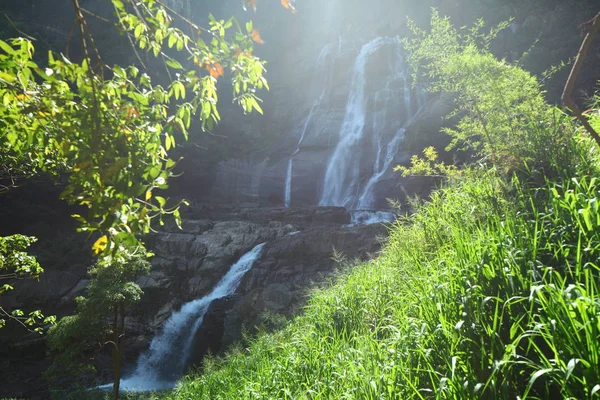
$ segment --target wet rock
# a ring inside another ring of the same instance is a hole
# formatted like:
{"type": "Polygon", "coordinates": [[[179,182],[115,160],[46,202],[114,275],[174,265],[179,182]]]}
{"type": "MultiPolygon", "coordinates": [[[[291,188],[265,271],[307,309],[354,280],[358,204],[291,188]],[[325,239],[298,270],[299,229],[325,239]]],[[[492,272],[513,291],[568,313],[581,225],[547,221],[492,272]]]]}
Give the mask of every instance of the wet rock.
{"type": "Polygon", "coordinates": [[[225,320],[227,313],[233,306],[238,298],[234,295],[218,299],[211,303],[205,315],[201,326],[196,333],[192,349],[192,353],[188,362],[188,367],[201,365],[202,360],[208,353],[217,354],[222,350],[222,340],[225,330],[225,320]]]}

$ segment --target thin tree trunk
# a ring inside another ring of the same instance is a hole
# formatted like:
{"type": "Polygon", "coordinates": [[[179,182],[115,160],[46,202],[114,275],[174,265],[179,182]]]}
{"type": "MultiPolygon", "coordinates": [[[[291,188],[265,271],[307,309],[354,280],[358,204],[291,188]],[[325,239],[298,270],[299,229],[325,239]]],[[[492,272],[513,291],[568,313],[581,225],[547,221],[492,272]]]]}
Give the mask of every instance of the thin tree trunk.
{"type": "Polygon", "coordinates": [[[120,366],[121,362],[120,357],[120,340],[119,317],[119,309],[117,305],[114,306],[113,329],[114,334],[113,343],[113,356],[112,354],[113,362],[113,400],[119,400],[120,380],[120,366]]]}
{"type": "Polygon", "coordinates": [[[584,60],[587,55],[590,46],[596,33],[600,28],[600,12],[587,24],[591,24],[588,32],[584,38],[564,89],[562,96],[562,100],[566,107],[570,109],[574,115],[578,118],[584,127],[600,147],[600,135],[595,131],[572,98],[572,94],[584,60]]]}

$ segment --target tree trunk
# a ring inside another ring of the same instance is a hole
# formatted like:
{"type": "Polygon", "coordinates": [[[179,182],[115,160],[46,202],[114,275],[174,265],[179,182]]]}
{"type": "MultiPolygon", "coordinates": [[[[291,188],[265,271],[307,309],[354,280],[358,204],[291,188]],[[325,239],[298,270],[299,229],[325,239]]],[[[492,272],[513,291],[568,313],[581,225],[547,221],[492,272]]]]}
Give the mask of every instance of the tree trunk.
{"type": "Polygon", "coordinates": [[[587,25],[588,32],[584,38],[565,86],[562,96],[562,100],[565,105],[579,120],[598,145],[600,147],[600,135],[595,131],[572,98],[572,94],[574,87],[595,34],[600,30],[600,12],[594,18],[584,25],[587,25]]]}
{"type": "Polygon", "coordinates": [[[114,377],[113,390],[113,399],[118,400],[120,388],[121,370],[122,361],[124,345],[124,320],[125,316],[124,303],[114,306],[114,313],[113,326],[114,336],[113,359],[113,373],[114,377]]]}

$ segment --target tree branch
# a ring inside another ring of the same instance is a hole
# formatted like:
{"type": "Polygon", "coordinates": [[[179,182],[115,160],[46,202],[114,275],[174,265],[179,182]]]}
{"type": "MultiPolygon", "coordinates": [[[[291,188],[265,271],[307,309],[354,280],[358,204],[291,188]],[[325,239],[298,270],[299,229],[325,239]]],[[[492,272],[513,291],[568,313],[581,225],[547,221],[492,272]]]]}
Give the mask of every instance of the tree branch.
{"type": "Polygon", "coordinates": [[[572,95],[574,88],[590,46],[596,33],[600,28],[600,11],[593,19],[584,25],[592,24],[588,32],[584,38],[565,86],[562,96],[562,100],[564,104],[580,121],[584,127],[596,142],[599,147],[600,145],[600,136],[589,123],[588,119],[583,114],[580,109],[572,98],[572,95]]]}
{"type": "Polygon", "coordinates": [[[32,41],[36,41],[36,39],[20,30],[13,22],[5,12],[4,14],[5,18],[6,18],[13,28],[17,32],[22,35],[26,38],[32,41]]]}
{"type": "Polygon", "coordinates": [[[31,328],[22,321],[26,318],[22,318],[16,317],[9,313],[3,308],[0,305],[0,315],[4,315],[2,316],[5,317],[17,322],[30,332],[34,332],[34,330],[30,329],[31,328]]]}

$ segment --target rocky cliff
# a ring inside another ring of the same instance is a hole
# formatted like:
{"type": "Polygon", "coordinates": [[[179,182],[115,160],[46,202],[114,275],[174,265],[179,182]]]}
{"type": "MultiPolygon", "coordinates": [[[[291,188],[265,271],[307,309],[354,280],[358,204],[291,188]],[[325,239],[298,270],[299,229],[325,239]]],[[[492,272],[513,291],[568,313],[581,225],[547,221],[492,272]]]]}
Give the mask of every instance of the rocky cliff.
{"type": "MultiPolygon", "coordinates": [[[[145,291],[144,299],[128,312],[126,322],[127,340],[126,371],[132,372],[139,356],[148,349],[149,343],[170,316],[188,302],[206,295],[241,256],[260,243],[266,243],[259,261],[245,275],[235,293],[213,303],[204,318],[204,322],[196,334],[188,365],[198,365],[207,352],[217,353],[242,338],[242,332],[250,333],[258,326],[267,326],[278,318],[291,316],[300,310],[311,287],[325,282],[341,265],[332,259],[333,254],[341,254],[348,259],[368,259],[376,255],[387,230],[382,224],[364,225],[351,225],[351,215],[345,209],[336,207],[292,208],[241,208],[230,206],[209,206],[196,203],[185,211],[182,231],[172,226],[148,238],[149,247],[157,254],[152,260],[153,269],[148,276],[140,278],[139,283],[145,291]]],[[[4,331],[0,341],[2,395],[47,398],[47,383],[41,379],[41,373],[50,363],[44,337],[32,335],[23,337],[22,333],[4,331]]],[[[39,282],[31,281],[17,285],[16,290],[3,298],[3,304],[24,306],[30,308],[43,306],[59,313],[72,313],[75,297],[84,293],[88,281],[85,266],[64,271],[48,271],[39,282]]],[[[100,374],[95,378],[90,376],[89,384],[111,381],[110,352],[98,356],[96,364],[100,374]]]]}
{"type": "MultiPolygon", "coordinates": [[[[220,84],[222,122],[210,136],[197,131],[191,143],[178,149],[184,159],[180,164],[181,178],[173,182],[172,193],[214,202],[276,206],[282,205],[309,206],[320,204],[349,206],[353,208],[383,208],[387,197],[403,201],[407,193],[420,192],[420,188],[391,174],[387,166],[408,162],[410,156],[431,143],[442,149],[445,140],[438,132],[449,106],[443,99],[433,99],[406,92],[401,55],[395,54],[394,44],[370,45],[383,39],[406,35],[407,16],[425,27],[433,6],[460,26],[467,25],[481,17],[491,24],[514,18],[511,24],[492,45],[492,51],[511,62],[519,62],[538,75],[574,56],[581,40],[578,26],[598,12],[595,0],[525,0],[521,2],[504,2],[473,0],[428,0],[420,2],[385,0],[370,2],[360,0],[298,1],[298,13],[292,14],[278,5],[258,1],[258,12],[243,11],[239,0],[227,0],[213,4],[184,0],[167,0],[168,6],[202,24],[211,12],[218,18],[238,17],[242,22],[252,18],[266,43],[256,48],[256,53],[266,60],[271,91],[261,93],[265,115],[244,116],[232,103],[227,83],[220,84]],[[348,146],[350,163],[333,162],[344,151],[338,149],[344,134],[362,125],[363,135],[348,146]],[[332,165],[347,173],[337,190],[350,195],[324,196],[332,165]],[[412,106],[405,108],[407,94],[412,106]]],[[[17,29],[39,37],[40,54],[47,48],[64,51],[73,17],[69,2],[6,0],[0,8],[7,11],[13,23],[5,25],[0,34],[4,36],[19,34],[17,29]]],[[[107,63],[136,63],[127,42],[106,27],[106,23],[90,16],[90,23],[107,63]]],[[[566,67],[545,81],[551,98],[557,101],[567,72],[566,67]]],[[[584,68],[580,88],[593,89],[600,75],[591,58],[584,68]]],[[[96,15],[110,17],[112,11],[105,1],[87,0],[83,5],[96,15]]],[[[77,58],[79,51],[76,40],[69,45],[70,56],[77,58]]],[[[160,80],[162,67],[150,63],[160,80]]]]}
{"type": "MultiPolygon", "coordinates": [[[[575,54],[580,39],[577,26],[596,10],[594,1],[546,1],[542,7],[537,0],[507,3],[472,0],[430,0],[417,3],[407,1],[311,0],[299,1],[297,15],[264,1],[255,15],[242,12],[239,0],[200,5],[192,0],[169,0],[170,6],[202,23],[210,9],[218,19],[236,15],[242,20],[253,18],[266,44],[255,51],[266,59],[271,91],[263,93],[265,116],[245,116],[229,103],[227,84],[220,87],[223,122],[211,135],[196,133],[189,144],[176,149],[184,159],[179,165],[183,175],[171,183],[171,194],[197,200],[186,212],[182,231],[171,226],[147,239],[155,254],[152,273],[139,281],[146,293],[142,302],[129,312],[127,320],[128,343],[127,368],[132,371],[139,356],[172,313],[188,302],[205,296],[240,257],[261,243],[265,243],[259,261],[245,274],[236,292],[212,303],[195,335],[189,364],[198,364],[206,352],[218,352],[241,338],[242,332],[263,324],[267,326],[300,310],[309,288],[327,281],[339,265],[331,259],[334,249],[349,258],[368,259],[377,253],[386,230],[382,225],[354,225],[348,209],[385,209],[389,198],[404,200],[408,194],[426,196],[435,182],[423,179],[403,179],[392,173],[392,166],[403,163],[429,143],[443,148],[445,141],[439,131],[452,100],[445,96],[433,98],[411,86],[402,51],[394,37],[406,33],[405,15],[425,24],[433,5],[462,26],[482,15],[496,21],[516,16],[511,26],[493,45],[494,51],[510,61],[520,60],[536,74],[575,54]],[[537,37],[540,44],[529,49],[537,37]]],[[[43,212],[32,212],[32,204],[3,196],[2,235],[17,232],[34,234],[55,245],[47,248],[44,264],[47,271],[38,282],[20,282],[16,291],[2,298],[2,305],[39,308],[62,315],[73,312],[73,299],[86,291],[89,243],[83,238],[57,232],[57,226],[68,219],[69,212],[44,220],[61,206],[45,201],[43,212]]],[[[46,397],[48,393],[40,373],[49,363],[44,338],[4,330],[0,339],[0,395],[46,397]]],[[[0,9],[10,15],[11,23],[0,26],[1,37],[13,36],[21,30],[38,37],[38,53],[43,55],[45,49],[64,50],[73,17],[69,3],[63,1],[5,0],[0,9]]],[[[94,18],[89,21],[108,62],[132,62],[128,44],[94,18]]],[[[105,2],[90,0],[81,3],[95,14],[111,16],[105,2]]],[[[598,70],[587,64],[583,85],[590,87],[600,77],[598,70]]],[[[99,356],[100,382],[110,380],[107,355],[99,356]]],[[[58,194],[42,187],[34,196],[38,201],[58,194]]],[[[71,44],[71,57],[78,58],[77,44],[71,44]]],[[[554,97],[560,85],[548,86],[554,97]]],[[[60,232],[75,229],[71,224],[60,232]]]]}

